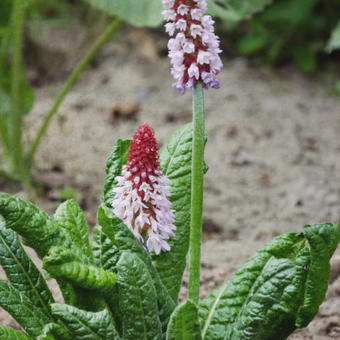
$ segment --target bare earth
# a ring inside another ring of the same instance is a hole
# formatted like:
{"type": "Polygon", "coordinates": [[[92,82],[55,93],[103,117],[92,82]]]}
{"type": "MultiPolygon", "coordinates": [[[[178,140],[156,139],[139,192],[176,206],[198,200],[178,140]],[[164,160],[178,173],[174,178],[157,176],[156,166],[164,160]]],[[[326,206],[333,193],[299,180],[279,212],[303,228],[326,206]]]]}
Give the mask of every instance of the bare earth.
{"type": "MultiPolygon", "coordinates": [[[[284,232],[300,231],[304,224],[338,220],[340,215],[340,99],[327,96],[324,88],[313,80],[304,78],[288,68],[275,73],[263,67],[251,68],[243,59],[225,60],[225,67],[220,77],[222,86],[220,90],[211,90],[206,93],[206,129],[209,136],[205,158],[210,168],[205,179],[205,194],[204,211],[206,232],[202,252],[202,296],[231,276],[253,252],[266,244],[272,237],[284,232]]],[[[107,45],[98,57],[96,66],[85,73],[62,105],[58,118],[53,121],[37,155],[37,177],[56,182],[56,187],[70,182],[76,185],[90,224],[92,224],[103,186],[105,161],[112,145],[119,138],[130,138],[140,123],[147,122],[152,126],[161,145],[173,132],[191,118],[191,95],[180,96],[171,88],[168,59],[161,56],[166,42],[163,37],[155,37],[142,30],[134,30],[122,38],[107,45]]],[[[289,339],[317,340],[340,339],[340,248],[332,258],[332,275],[327,297],[316,318],[307,329],[295,332],[289,339]]],[[[61,84],[53,83],[37,89],[35,110],[27,119],[28,137],[32,135],[48,109],[61,84]]],[[[55,191],[51,190],[48,197],[38,203],[51,213],[57,205],[55,191]]],[[[55,47],[67,50],[72,44],[72,37],[55,47]]],[[[1,312],[0,322],[14,325],[7,314],[1,312]]],[[[184,281],[182,296],[186,293],[184,281]]]]}

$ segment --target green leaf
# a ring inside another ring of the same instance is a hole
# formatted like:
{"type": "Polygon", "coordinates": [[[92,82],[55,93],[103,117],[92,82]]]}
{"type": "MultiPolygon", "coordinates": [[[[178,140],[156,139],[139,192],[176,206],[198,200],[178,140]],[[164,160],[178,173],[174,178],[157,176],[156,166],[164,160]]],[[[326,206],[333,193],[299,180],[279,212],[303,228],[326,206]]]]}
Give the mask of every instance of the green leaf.
{"type": "Polygon", "coordinates": [[[326,50],[328,53],[332,52],[332,51],[340,48],[340,21],[339,21],[333,30],[331,34],[331,36],[327,44],[326,50]]]}
{"type": "Polygon", "coordinates": [[[94,229],[93,233],[93,237],[92,248],[95,264],[99,267],[105,270],[113,271],[115,268],[120,256],[119,251],[115,244],[111,240],[103,231],[101,226],[97,225],[94,229]]]}
{"type": "Polygon", "coordinates": [[[127,340],[145,339],[146,340],[157,340],[162,339],[162,332],[161,323],[158,316],[157,299],[157,295],[156,290],[153,284],[151,276],[145,263],[137,256],[128,252],[123,252],[117,265],[119,297],[119,308],[122,315],[123,331],[123,338],[127,340]]]}
{"type": "Polygon", "coordinates": [[[340,228],[339,224],[326,223],[321,225],[314,225],[305,227],[306,239],[301,233],[290,233],[282,235],[272,240],[264,249],[257,251],[235,275],[234,277],[216,290],[207,298],[200,302],[200,312],[203,339],[220,340],[283,340],[297,327],[306,326],[316,314],[321,303],[325,296],[329,274],[329,261],[340,239],[340,228]],[[307,237],[309,245],[305,245],[307,237]]]}
{"type": "Polygon", "coordinates": [[[161,280],[157,271],[151,262],[150,255],[146,252],[141,244],[118,217],[110,218],[106,215],[106,212],[103,207],[99,207],[98,212],[98,222],[102,227],[105,233],[118,248],[120,253],[125,251],[133,253],[141,259],[147,266],[152,277],[153,283],[157,291],[159,315],[162,325],[162,329],[165,334],[168,322],[171,314],[175,308],[175,304],[161,280]]]}
{"type": "Polygon", "coordinates": [[[235,340],[267,340],[271,339],[282,340],[286,339],[295,329],[295,319],[296,313],[302,300],[304,284],[308,272],[303,267],[308,265],[309,257],[309,253],[307,249],[302,249],[295,259],[278,259],[274,257],[270,258],[254,283],[245,302],[244,302],[232,327],[228,327],[226,339],[235,340]]]}
{"type": "Polygon", "coordinates": [[[168,327],[166,340],[198,340],[202,339],[201,334],[200,325],[198,319],[198,307],[193,301],[187,300],[176,308],[171,316],[168,327]]]}
{"type": "Polygon", "coordinates": [[[117,183],[118,182],[114,179],[121,174],[123,165],[125,165],[128,154],[130,144],[130,140],[121,140],[119,139],[114,145],[111,151],[106,164],[106,176],[104,186],[104,192],[102,201],[106,207],[110,210],[112,210],[112,202],[114,199],[114,194],[113,190],[117,183]]]}
{"type": "Polygon", "coordinates": [[[75,339],[84,340],[115,340],[120,338],[115,328],[113,319],[110,314],[106,309],[99,312],[89,312],[64,304],[52,304],[52,314],[61,319],[69,331],[75,339]]]}
{"type": "Polygon", "coordinates": [[[163,19],[161,14],[162,10],[162,5],[161,1],[157,0],[90,0],[85,0],[89,3],[94,7],[103,11],[108,14],[120,17],[123,20],[135,26],[146,26],[155,27],[161,24],[163,19]]]}
{"type": "Polygon", "coordinates": [[[72,340],[71,336],[66,329],[55,323],[50,323],[45,326],[43,332],[37,339],[38,340],[72,340]]]}
{"type": "Polygon", "coordinates": [[[21,245],[15,232],[5,227],[3,222],[0,219],[0,262],[12,286],[18,289],[20,293],[26,295],[34,305],[47,315],[51,315],[49,305],[55,301],[43,277],[32,261],[27,255],[21,245]]]}
{"type": "Polygon", "coordinates": [[[247,19],[256,13],[263,10],[267,6],[271,4],[274,0],[207,0],[209,13],[214,16],[218,17],[226,21],[233,22],[237,22],[241,20],[247,19]]]}
{"type": "Polygon", "coordinates": [[[169,240],[171,251],[152,256],[152,260],[162,280],[173,300],[177,302],[180,287],[184,270],[186,266],[186,257],[189,247],[190,223],[191,180],[192,133],[192,124],[187,124],[174,133],[160,151],[160,162],[161,168],[165,176],[169,179],[171,208],[175,213],[175,221],[174,223],[176,227],[175,236],[169,240]]]}
{"type": "Polygon", "coordinates": [[[53,246],[60,245],[67,247],[71,245],[70,239],[63,231],[56,222],[51,219],[45,212],[30,202],[22,200],[16,197],[4,193],[0,193],[0,214],[4,217],[6,226],[7,227],[12,229],[22,236],[25,244],[35,249],[39,257],[42,258],[47,254],[49,249],[53,246]]]}
{"type": "Polygon", "coordinates": [[[305,225],[304,229],[309,245],[311,260],[307,278],[303,304],[299,310],[296,323],[298,327],[305,327],[314,317],[317,313],[320,305],[323,301],[327,292],[329,276],[330,276],[330,266],[329,262],[331,257],[336,249],[340,239],[340,225],[337,223],[328,223],[324,224],[305,225]]]}
{"type": "Polygon", "coordinates": [[[15,330],[13,329],[0,324],[0,339],[7,340],[30,340],[30,338],[22,331],[15,330]]]}
{"type": "Polygon", "coordinates": [[[4,309],[19,323],[29,336],[35,338],[39,336],[42,332],[44,328],[45,324],[50,322],[49,318],[38,308],[34,306],[26,296],[22,294],[15,288],[9,284],[2,280],[0,280],[0,306],[4,309]]]}
{"type": "Polygon", "coordinates": [[[43,266],[53,277],[62,279],[70,282],[74,285],[89,290],[97,290],[103,293],[106,293],[113,289],[116,283],[117,275],[109,271],[106,271],[98,267],[86,265],[77,261],[72,251],[59,247],[55,247],[50,249],[49,255],[44,258],[43,262],[43,266]]]}
{"type": "Polygon", "coordinates": [[[265,34],[254,34],[250,33],[240,38],[238,42],[238,48],[240,52],[244,55],[250,55],[258,52],[262,50],[267,45],[268,41],[268,35],[264,33],[265,34]]]}
{"type": "Polygon", "coordinates": [[[88,228],[85,217],[81,209],[77,203],[74,199],[70,199],[61,204],[57,209],[54,215],[54,218],[58,223],[61,226],[68,232],[72,239],[74,246],[79,249],[79,254],[85,255],[81,257],[84,263],[93,263],[93,257],[89,241],[89,235],[88,228]]]}
{"type": "Polygon", "coordinates": [[[227,329],[233,326],[243,305],[246,301],[250,291],[268,261],[273,257],[278,259],[283,258],[294,257],[304,246],[305,239],[303,233],[288,233],[275,238],[263,249],[257,251],[252,257],[248,259],[244,266],[237,271],[233,278],[215,290],[205,299],[200,302],[200,314],[202,329],[202,335],[203,339],[211,340],[224,339],[224,335],[227,333],[227,329]]]}

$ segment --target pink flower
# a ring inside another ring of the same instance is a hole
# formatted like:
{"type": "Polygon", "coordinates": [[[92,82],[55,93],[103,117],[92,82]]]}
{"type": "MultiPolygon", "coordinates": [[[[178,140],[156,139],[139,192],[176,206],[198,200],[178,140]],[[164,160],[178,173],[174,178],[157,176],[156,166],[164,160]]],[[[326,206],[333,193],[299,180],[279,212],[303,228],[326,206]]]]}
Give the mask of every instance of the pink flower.
{"type": "Polygon", "coordinates": [[[168,46],[172,67],[171,73],[175,79],[173,86],[183,94],[187,88],[192,89],[197,81],[201,81],[206,89],[210,87],[215,88],[219,88],[219,81],[215,78],[222,68],[223,64],[219,56],[221,52],[219,39],[214,32],[214,20],[208,15],[204,15],[207,9],[206,0],[162,0],[165,10],[163,13],[166,21],[170,21],[165,24],[166,31],[172,36],[175,35],[174,39],[170,39],[168,46]],[[179,32],[175,36],[176,30],[179,32]]]}
{"type": "Polygon", "coordinates": [[[148,124],[142,124],[136,131],[130,144],[129,155],[127,159],[127,163],[123,167],[121,176],[116,176],[117,186],[114,188],[115,198],[112,203],[115,215],[120,218],[131,231],[138,240],[142,242],[149,251],[153,251],[158,255],[162,251],[170,251],[170,246],[168,243],[169,238],[174,236],[175,225],[173,224],[174,218],[174,214],[171,208],[171,203],[168,199],[169,193],[168,179],[162,173],[159,166],[158,157],[158,148],[153,131],[148,124]]]}

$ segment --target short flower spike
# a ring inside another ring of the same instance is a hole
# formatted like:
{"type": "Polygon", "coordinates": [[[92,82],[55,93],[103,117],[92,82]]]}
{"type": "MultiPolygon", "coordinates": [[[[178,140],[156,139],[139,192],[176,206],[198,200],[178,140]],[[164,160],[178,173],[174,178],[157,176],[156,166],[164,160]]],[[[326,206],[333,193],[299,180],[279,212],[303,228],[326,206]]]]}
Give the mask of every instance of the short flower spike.
{"type": "Polygon", "coordinates": [[[178,32],[175,37],[170,39],[168,45],[169,51],[169,55],[172,65],[171,73],[176,81],[173,85],[180,93],[184,94],[187,88],[192,89],[197,81],[201,81],[205,89],[211,88],[219,88],[219,82],[216,77],[223,65],[219,56],[220,51],[218,38],[214,33],[214,22],[210,15],[203,15],[207,9],[207,5],[206,0],[162,0],[163,4],[166,9],[163,12],[164,19],[169,22],[164,25],[166,30],[170,36],[174,36],[176,29],[178,32]]]}
{"type": "Polygon", "coordinates": [[[170,246],[167,240],[174,235],[175,225],[173,224],[174,214],[171,208],[171,203],[168,199],[169,193],[168,179],[161,172],[158,160],[158,148],[152,128],[146,124],[142,124],[136,131],[130,144],[129,154],[127,160],[127,164],[123,166],[122,175],[116,177],[118,184],[114,190],[115,198],[112,203],[115,215],[122,219],[138,240],[142,242],[150,252],[153,251],[158,255],[162,251],[170,251],[170,246]]]}

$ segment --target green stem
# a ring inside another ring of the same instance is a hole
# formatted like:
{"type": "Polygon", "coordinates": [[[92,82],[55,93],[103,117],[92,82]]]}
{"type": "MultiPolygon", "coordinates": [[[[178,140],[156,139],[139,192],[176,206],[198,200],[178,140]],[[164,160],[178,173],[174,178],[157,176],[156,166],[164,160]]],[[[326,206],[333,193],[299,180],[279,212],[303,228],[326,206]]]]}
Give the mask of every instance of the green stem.
{"type": "Polygon", "coordinates": [[[47,129],[51,120],[58,110],[65,97],[77,80],[82,72],[83,72],[103,45],[106,43],[112,34],[118,27],[120,24],[120,19],[115,19],[107,28],[103,34],[98,38],[85,57],[81,60],[67,80],[63,87],[57,96],[52,107],[45,117],[35,137],[30,146],[27,156],[27,161],[29,166],[33,166],[32,165],[34,161],[34,156],[43,136],[47,129]]]}
{"type": "Polygon", "coordinates": [[[17,172],[17,177],[23,177],[25,172],[24,167],[25,169],[22,150],[22,124],[21,101],[20,85],[21,81],[22,59],[22,41],[25,10],[25,0],[15,0],[14,4],[13,39],[13,52],[11,70],[11,108],[10,125],[11,129],[10,133],[11,143],[11,149],[12,159],[11,170],[17,172]]]}
{"type": "Polygon", "coordinates": [[[191,193],[191,219],[190,238],[189,261],[189,271],[188,298],[197,303],[199,300],[200,278],[200,264],[201,246],[202,224],[203,196],[203,182],[204,142],[204,97],[202,84],[200,82],[195,85],[193,92],[193,136],[192,159],[192,170],[191,193]]]}

